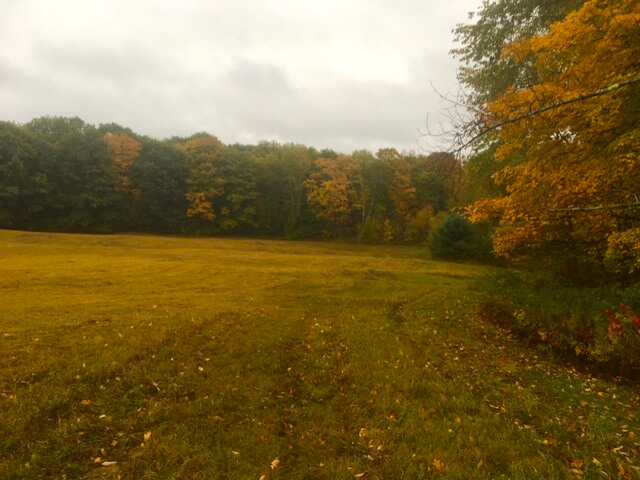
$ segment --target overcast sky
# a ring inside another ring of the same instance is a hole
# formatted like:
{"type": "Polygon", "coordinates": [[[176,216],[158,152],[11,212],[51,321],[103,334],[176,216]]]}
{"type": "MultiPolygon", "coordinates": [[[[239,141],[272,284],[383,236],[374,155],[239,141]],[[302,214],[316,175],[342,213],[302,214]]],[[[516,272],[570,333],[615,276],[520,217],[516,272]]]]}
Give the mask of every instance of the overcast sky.
{"type": "Polygon", "coordinates": [[[452,27],[467,20],[467,12],[477,9],[481,0],[397,0],[141,0],[0,0],[0,119],[24,122],[42,115],[78,116],[93,124],[115,122],[141,133],[160,138],[208,131],[227,143],[255,143],[261,140],[288,141],[346,152],[361,148],[395,147],[399,149],[415,149],[419,129],[423,129],[428,113],[432,117],[443,108],[429,82],[443,92],[456,92],[456,61],[447,54],[453,45],[452,27]]]}

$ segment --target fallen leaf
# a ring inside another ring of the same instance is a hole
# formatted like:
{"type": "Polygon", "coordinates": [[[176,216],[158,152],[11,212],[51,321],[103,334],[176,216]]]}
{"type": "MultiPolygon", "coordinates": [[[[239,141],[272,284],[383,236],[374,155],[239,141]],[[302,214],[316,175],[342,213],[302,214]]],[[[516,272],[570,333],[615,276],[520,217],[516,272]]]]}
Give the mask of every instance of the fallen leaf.
{"type": "Polygon", "coordinates": [[[277,468],[280,463],[280,462],[279,458],[275,458],[271,463],[271,469],[273,469],[277,468]]]}
{"type": "Polygon", "coordinates": [[[618,469],[620,473],[625,480],[630,480],[631,478],[631,476],[629,472],[625,470],[625,468],[620,464],[618,464],[618,469]]]}
{"type": "Polygon", "coordinates": [[[570,463],[571,467],[576,468],[582,468],[584,465],[584,461],[581,459],[577,459],[575,460],[574,460],[570,463]]]}
{"type": "Polygon", "coordinates": [[[115,461],[104,461],[106,462],[102,462],[102,466],[109,467],[107,466],[112,466],[118,463],[115,461]]]}
{"type": "Polygon", "coordinates": [[[85,399],[81,401],[81,404],[84,406],[86,406],[90,405],[91,401],[87,399],[85,399]]]}
{"type": "Polygon", "coordinates": [[[150,440],[150,439],[152,435],[152,434],[150,431],[144,434],[144,440],[146,441],[150,440]]]}
{"type": "Polygon", "coordinates": [[[356,474],[355,473],[354,478],[363,478],[366,474],[368,472],[363,472],[361,473],[356,474]]]}
{"type": "Polygon", "coordinates": [[[433,467],[434,465],[435,469],[440,471],[441,470],[444,468],[444,463],[440,460],[436,458],[433,462],[433,467]]]}

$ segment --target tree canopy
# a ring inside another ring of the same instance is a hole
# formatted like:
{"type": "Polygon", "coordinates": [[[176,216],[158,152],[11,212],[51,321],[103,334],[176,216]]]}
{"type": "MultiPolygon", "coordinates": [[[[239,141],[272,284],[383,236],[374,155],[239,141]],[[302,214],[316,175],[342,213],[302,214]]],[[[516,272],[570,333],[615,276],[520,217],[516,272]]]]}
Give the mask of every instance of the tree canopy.
{"type": "Polygon", "coordinates": [[[482,198],[470,207],[470,216],[473,221],[495,221],[499,224],[494,234],[494,248],[497,254],[513,260],[545,260],[548,266],[572,274],[585,271],[629,275],[640,274],[640,203],[638,199],[640,178],[640,3],[633,0],[602,1],[590,0],[547,29],[503,45],[503,56],[493,63],[512,65],[515,70],[535,72],[523,83],[514,76],[494,94],[483,96],[487,101],[480,114],[490,142],[494,141],[496,172],[492,175],[500,190],[494,198],[482,198]]]}

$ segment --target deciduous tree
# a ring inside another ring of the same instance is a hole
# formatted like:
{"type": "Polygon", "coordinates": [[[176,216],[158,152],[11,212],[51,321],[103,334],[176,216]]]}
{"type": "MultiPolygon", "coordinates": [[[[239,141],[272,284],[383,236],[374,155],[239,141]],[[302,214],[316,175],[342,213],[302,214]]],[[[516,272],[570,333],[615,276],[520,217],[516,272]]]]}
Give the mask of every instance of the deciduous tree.
{"type": "Polygon", "coordinates": [[[636,0],[589,0],[578,10],[552,26],[549,32],[511,45],[504,53],[516,63],[532,59],[540,78],[526,89],[515,85],[488,106],[487,128],[496,132],[502,144],[496,153],[504,165],[494,177],[507,193],[499,198],[480,201],[470,210],[475,221],[498,218],[501,226],[494,236],[495,251],[502,256],[515,259],[540,256],[561,261],[566,266],[603,266],[608,259],[614,270],[628,275],[640,271],[640,230],[640,81],[638,77],[640,53],[640,3],[636,0]]]}
{"type": "Polygon", "coordinates": [[[353,218],[362,207],[362,199],[360,179],[360,164],[350,156],[341,155],[334,159],[320,158],[315,161],[317,169],[305,183],[308,192],[307,197],[312,208],[319,218],[330,222],[333,235],[337,236],[339,232],[345,230],[348,226],[353,224],[353,218]]]}
{"type": "Polygon", "coordinates": [[[217,216],[213,203],[215,198],[223,194],[225,181],[218,172],[217,164],[224,150],[224,145],[215,137],[204,132],[193,136],[184,143],[178,143],[174,145],[184,154],[184,163],[188,172],[186,198],[190,202],[186,213],[188,217],[201,217],[209,221],[214,221],[217,216]]]}

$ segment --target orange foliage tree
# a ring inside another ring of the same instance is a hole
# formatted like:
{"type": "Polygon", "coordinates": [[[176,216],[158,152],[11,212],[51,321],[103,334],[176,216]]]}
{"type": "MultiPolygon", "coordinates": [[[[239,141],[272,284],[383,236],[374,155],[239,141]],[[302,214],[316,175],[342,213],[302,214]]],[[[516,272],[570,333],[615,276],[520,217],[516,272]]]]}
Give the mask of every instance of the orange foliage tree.
{"type": "Polygon", "coordinates": [[[499,225],[493,237],[495,253],[511,259],[542,258],[552,259],[572,270],[579,266],[603,268],[608,265],[616,273],[627,276],[640,273],[640,43],[640,3],[636,0],[589,0],[582,7],[551,27],[548,33],[508,46],[503,53],[519,62],[534,60],[533,80],[527,88],[511,88],[489,105],[485,113],[486,131],[498,135],[502,143],[497,153],[503,167],[493,177],[507,192],[499,198],[481,200],[470,207],[470,218],[475,221],[496,220],[499,225]]]}
{"type": "Polygon", "coordinates": [[[104,138],[113,157],[115,162],[117,174],[115,188],[116,191],[124,192],[132,197],[136,197],[139,193],[133,188],[131,177],[131,170],[134,162],[138,156],[141,146],[139,142],[133,138],[125,134],[118,134],[106,133],[104,138]]]}

